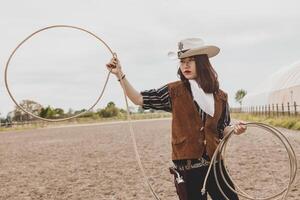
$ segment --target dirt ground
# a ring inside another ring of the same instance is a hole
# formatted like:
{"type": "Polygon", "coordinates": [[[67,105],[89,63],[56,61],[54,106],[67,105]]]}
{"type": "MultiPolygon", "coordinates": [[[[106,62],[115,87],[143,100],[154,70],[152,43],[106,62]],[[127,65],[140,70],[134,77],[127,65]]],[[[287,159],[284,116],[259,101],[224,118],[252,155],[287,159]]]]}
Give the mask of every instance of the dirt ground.
{"type": "MultiPolygon", "coordinates": [[[[146,186],[137,164],[128,125],[127,123],[109,123],[103,124],[83,125],[0,133],[0,200],[55,199],[60,200],[64,199],[107,200],[149,200],[154,199],[146,186]]],[[[284,188],[288,181],[289,169],[287,153],[281,143],[265,130],[249,127],[247,133],[240,136],[234,136],[228,145],[226,160],[227,166],[234,180],[243,190],[256,197],[267,197],[284,188]]],[[[170,140],[171,122],[168,118],[163,120],[153,120],[133,122],[139,152],[143,165],[155,191],[162,200],[176,200],[177,196],[173,184],[173,178],[169,173],[168,168],[171,164],[171,149],[170,140]]],[[[300,132],[280,129],[289,139],[293,146],[300,161],[300,132]]],[[[292,189],[288,199],[295,200],[300,200],[300,184],[292,189]]]]}

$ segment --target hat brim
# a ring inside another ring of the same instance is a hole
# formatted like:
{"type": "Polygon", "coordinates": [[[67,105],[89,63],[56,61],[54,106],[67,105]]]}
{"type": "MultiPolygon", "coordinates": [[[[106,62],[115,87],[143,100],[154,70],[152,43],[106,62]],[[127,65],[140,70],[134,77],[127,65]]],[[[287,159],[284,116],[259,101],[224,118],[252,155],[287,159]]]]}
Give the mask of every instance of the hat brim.
{"type": "MultiPolygon", "coordinates": [[[[178,58],[179,59],[185,58],[197,55],[204,55],[204,54],[208,55],[209,58],[216,56],[220,51],[220,50],[217,46],[213,46],[209,45],[211,46],[204,46],[200,48],[197,48],[188,50],[180,55],[178,58]]],[[[177,54],[174,52],[169,52],[168,56],[170,57],[171,53],[172,55],[177,54]]],[[[172,57],[174,58],[173,55],[172,57]]]]}

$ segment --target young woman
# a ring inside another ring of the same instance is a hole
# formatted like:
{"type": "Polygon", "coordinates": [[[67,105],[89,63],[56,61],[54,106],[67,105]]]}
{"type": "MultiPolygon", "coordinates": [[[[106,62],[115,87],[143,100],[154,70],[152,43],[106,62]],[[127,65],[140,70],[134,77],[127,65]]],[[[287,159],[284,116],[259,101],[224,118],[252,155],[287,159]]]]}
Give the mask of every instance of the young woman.
{"type": "MultiPolygon", "coordinates": [[[[215,46],[206,46],[202,40],[198,38],[189,38],[179,42],[177,56],[180,61],[180,67],[177,72],[181,80],[175,82],[169,83],[162,87],[157,89],[146,90],[141,92],[136,91],[126,78],[122,70],[121,65],[118,59],[114,58],[107,64],[107,68],[116,75],[119,81],[122,79],[124,88],[128,96],[133,103],[141,106],[145,109],[157,109],[172,112],[172,159],[175,166],[175,170],[184,178],[184,188],[175,181],[176,190],[180,200],[207,200],[207,192],[213,200],[225,200],[225,198],[219,190],[212,170],[209,175],[205,194],[201,194],[201,190],[210,160],[220,140],[231,130],[230,126],[230,116],[226,93],[219,89],[219,83],[217,74],[208,60],[219,53],[219,48],[215,46]]],[[[226,195],[231,200],[238,200],[237,195],[229,189],[223,180],[219,180],[222,189],[226,195]]],[[[245,132],[246,128],[240,121],[232,126],[235,133],[238,134],[245,132]]],[[[231,186],[233,185],[227,174],[225,174],[227,181],[231,186]]]]}

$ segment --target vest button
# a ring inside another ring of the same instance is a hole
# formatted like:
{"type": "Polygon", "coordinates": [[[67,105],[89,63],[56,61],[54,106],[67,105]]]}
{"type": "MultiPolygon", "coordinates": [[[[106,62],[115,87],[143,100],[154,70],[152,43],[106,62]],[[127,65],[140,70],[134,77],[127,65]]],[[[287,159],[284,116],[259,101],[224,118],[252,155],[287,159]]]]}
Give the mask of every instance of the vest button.
{"type": "Polygon", "coordinates": [[[200,131],[203,131],[204,129],[204,127],[202,127],[201,126],[200,131]]]}
{"type": "Polygon", "coordinates": [[[203,142],[205,146],[207,142],[206,141],[205,139],[203,142]]]}

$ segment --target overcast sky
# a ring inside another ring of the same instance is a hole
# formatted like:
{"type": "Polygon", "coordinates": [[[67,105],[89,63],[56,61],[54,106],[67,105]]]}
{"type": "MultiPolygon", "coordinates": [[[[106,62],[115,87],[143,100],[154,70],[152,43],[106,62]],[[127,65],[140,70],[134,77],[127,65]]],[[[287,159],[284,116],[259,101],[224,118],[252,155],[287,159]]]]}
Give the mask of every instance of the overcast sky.
{"type": "MultiPolygon", "coordinates": [[[[4,85],[4,67],[10,54],[17,44],[34,31],[49,25],[64,24],[82,27],[96,34],[107,43],[118,55],[127,78],[137,90],[156,88],[177,79],[176,75],[178,62],[167,58],[168,51],[176,50],[178,40],[189,37],[200,37],[208,44],[219,46],[221,50],[219,55],[210,60],[218,74],[222,89],[228,92],[230,105],[235,107],[234,95],[237,90],[243,88],[249,92],[267,77],[281,68],[300,60],[300,2],[289,0],[284,1],[264,0],[240,1],[236,0],[216,1],[188,0],[158,0],[144,1],[140,0],[120,1],[84,0],[19,1],[13,0],[7,1],[1,0],[0,13],[1,22],[0,43],[1,78],[0,85],[0,112],[4,117],[8,111],[13,110],[14,105],[10,99],[4,85]]],[[[107,73],[104,65],[110,58],[110,52],[94,38],[86,34],[75,30],[56,29],[43,32],[30,40],[21,47],[13,58],[8,73],[9,85],[17,100],[32,99],[45,106],[50,105],[57,107],[78,109],[87,108],[95,101],[104,83],[107,73]]],[[[124,107],[125,103],[122,91],[115,77],[111,77],[103,98],[96,108],[104,107],[109,101],[113,101],[120,107],[124,107]]]]}

